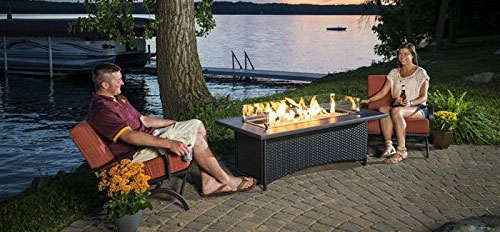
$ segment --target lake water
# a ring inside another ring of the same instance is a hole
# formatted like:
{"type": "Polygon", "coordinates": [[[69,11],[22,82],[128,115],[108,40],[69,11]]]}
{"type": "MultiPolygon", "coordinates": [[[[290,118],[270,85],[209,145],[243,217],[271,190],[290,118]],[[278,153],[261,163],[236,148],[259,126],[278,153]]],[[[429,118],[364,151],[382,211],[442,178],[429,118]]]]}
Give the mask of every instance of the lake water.
{"type": "MultiPolygon", "coordinates": [[[[239,59],[243,62],[243,50],[247,51],[257,69],[281,70],[325,73],[343,71],[367,65],[380,58],[373,53],[373,46],[377,43],[377,39],[370,29],[374,21],[357,22],[361,16],[268,16],[216,15],[217,27],[209,36],[198,40],[198,48],[202,65],[214,67],[231,67],[231,50],[235,51],[239,59]],[[346,32],[326,31],[326,27],[343,26],[348,27],[346,32]]],[[[9,76],[0,78],[0,200],[14,195],[29,186],[33,177],[44,175],[54,175],[58,170],[70,171],[82,163],[83,159],[69,138],[69,130],[86,117],[88,105],[93,89],[91,81],[87,78],[72,78],[54,79],[9,76]]],[[[123,91],[135,107],[145,114],[161,116],[161,106],[157,81],[155,76],[128,73],[123,91]]],[[[207,83],[211,93],[218,95],[229,95],[233,98],[241,98],[262,96],[284,91],[295,86],[283,84],[244,83],[212,80],[207,83]]],[[[25,15],[14,15],[14,17],[29,17],[25,15]]],[[[48,16],[35,15],[40,18],[48,16]]],[[[153,49],[155,43],[150,41],[153,49]]]]}
{"type": "MultiPolygon", "coordinates": [[[[378,41],[371,29],[374,24],[374,16],[349,15],[345,16],[335,15],[215,15],[217,27],[206,37],[198,38],[198,50],[202,66],[213,67],[232,67],[231,50],[235,53],[242,65],[244,61],[243,51],[247,52],[256,69],[321,73],[345,71],[369,65],[374,61],[378,61],[382,58],[375,54],[373,48],[378,41]],[[327,31],[326,27],[346,26],[347,31],[327,31]]],[[[74,18],[85,15],[38,15],[14,14],[14,18],[74,18]]],[[[152,53],[156,51],[155,39],[151,39],[147,41],[151,48],[152,53]]],[[[5,14],[0,14],[0,19],[6,18],[5,14]]],[[[140,17],[151,17],[147,15],[136,15],[140,17]]]]}

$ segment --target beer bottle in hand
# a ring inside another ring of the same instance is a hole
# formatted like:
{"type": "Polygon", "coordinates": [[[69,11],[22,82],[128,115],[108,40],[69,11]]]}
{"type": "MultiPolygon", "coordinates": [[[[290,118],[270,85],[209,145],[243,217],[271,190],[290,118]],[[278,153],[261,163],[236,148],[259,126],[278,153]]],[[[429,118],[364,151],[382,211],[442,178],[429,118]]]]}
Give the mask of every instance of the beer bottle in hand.
{"type": "Polygon", "coordinates": [[[402,85],[402,90],[400,96],[400,105],[403,105],[403,103],[406,99],[405,86],[406,85],[402,85]]]}

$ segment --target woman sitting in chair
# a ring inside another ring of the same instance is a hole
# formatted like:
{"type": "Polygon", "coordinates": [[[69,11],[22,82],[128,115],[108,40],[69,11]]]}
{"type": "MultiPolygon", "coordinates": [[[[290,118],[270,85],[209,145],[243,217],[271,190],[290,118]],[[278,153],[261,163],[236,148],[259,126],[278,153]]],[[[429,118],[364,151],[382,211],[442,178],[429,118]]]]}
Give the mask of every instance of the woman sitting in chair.
{"type": "Polygon", "coordinates": [[[399,49],[397,62],[398,68],[392,69],[387,76],[387,80],[381,90],[367,99],[360,101],[363,105],[381,99],[391,90],[391,95],[394,100],[392,106],[384,106],[379,108],[380,112],[386,113],[390,116],[380,119],[381,130],[385,140],[385,149],[381,156],[387,158],[384,162],[390,164],[395,164],[407,158],[408,154],[405,146],[406,128],[405,118],[421,118],[428,117],[426,102],[428,98],[429,77],[424,69],[418,66],[418,59],[415,47],[412,43],[403,44],[399,49]],[[392,135],[394,129],[397,139],[397,150],[392,144],[392,135]]]}

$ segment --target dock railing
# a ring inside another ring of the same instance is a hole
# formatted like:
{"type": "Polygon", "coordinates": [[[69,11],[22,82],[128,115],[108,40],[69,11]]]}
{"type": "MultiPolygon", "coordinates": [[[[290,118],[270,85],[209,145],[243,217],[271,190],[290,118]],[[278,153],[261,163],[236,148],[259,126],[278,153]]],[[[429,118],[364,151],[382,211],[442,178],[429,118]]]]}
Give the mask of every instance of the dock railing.
{"type": "Polygon", "coordinates": [[[244,51],[245,65],[245,71],[247,68],[247,61],[248,59],[248,63],[251,65],[252,69],[252,70],[256,70],[255,69],[247,53],[245,52],[247,51],[244,51]]]}
{"type": "MultiPolygon", "coordinates": [[[[244,52],[244,68],[246,71],[248,68],[248,64],[250,65],[252,70],[255,70],[254,66],[250,58],[246,52],[245,50],[244,52]]],[[[233,51],[234,50],[231,50],[232,60],[232,69],[235,69],[235,60],[238,65],[239,65],[240,69],[243,69],[243,68],[237,57],[233,51]]]]}
{"type": "MultiPolygon", "coordinates": [[[[235,69],[235,61],[236,61],[240,68],[241,69],[243,69],[241,64],[237,58],[234,52],[231,50],[232,58],[232,69],[235,69]]],[[[246,60],[245,61],[246,63],[246,60]]]]}

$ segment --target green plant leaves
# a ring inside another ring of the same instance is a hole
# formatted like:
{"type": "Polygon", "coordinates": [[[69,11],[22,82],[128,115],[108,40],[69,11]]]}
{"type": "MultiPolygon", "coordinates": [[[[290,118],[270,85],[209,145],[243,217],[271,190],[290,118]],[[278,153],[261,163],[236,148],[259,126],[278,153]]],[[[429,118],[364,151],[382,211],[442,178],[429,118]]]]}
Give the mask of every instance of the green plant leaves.
{"type": "Polygon", "coordinates": [[[439,111],[434,114],[435,118],[435,128],[443,132],[447,132],[455,130],[455,129],[457,125],[457,117],[456,113],[448,111],[439,111]]]}
{"type": "MultiPolygon", "coordinates": [[[[80,17],[78,23],[70,25],[70,32],[76,29],[81,32],[85,31],[96,31],[105,33],[109,39],[113,40],[126,45],[133,49],[137,46],[138,40],[134,32],[134,20],[133,15],[136,11],[133,3],[139,1],[123,0],[108,0],[104,1],[94,0],[85,0],[84,4],[88,13],[88,17],[80,17]]],[[[210,31],[214,29],[216,25],[211,8],[214,0],[203,0],[198,2],[195,14],[195,20],[197,25],[196,32],[196,36],[204,36],[208,35],[210,31]]],[[[165,19],[160,15],[156,15],[154,19],[147,23],[144,31],[141,37],[148,39],[152,38],[159,25],[165,19]]],[[[155,9],[156,0],[146,0],[141,2],[146,11],[151,13],[155,9]]]]}
{"type": "Polygon", "coordinates": [[[148,195],[149,195],[149,191],[138,194],[131,192],[129,194],[121,195],[109,200],[104,204],[104,208],[108,210],[108,218],[113,219],[122,217],[126,215],[132,215],[136,213],[140,210],[143,210],[147,208],[152,209],[152,204],[146,200],[148,195]]]}
{"type": "Polygon", "coordinates": [[[207,36],[211,30],[215,28],[216,24],[215,20],[213,17],[211,8],[214,1],[215,0],[201,0],[197,5],[195,13],[195,17],[196,23],[198,26],[196,29],[196,36],[200,37],[203,36],[207,36]]]}
{"type": "MultiPolygon", "coordinates": [[[[488,112],[482,107],[476,106],[465,100],[467,92],[463,92],[458,98],[448,89],[448,94],[443,94],[438,90],[429,94],[430,103],[433,104],[436,111],[448,111],[456,113],[458,119],[453,139],[456,144],[492,144],[499,139],[499,125],[494,122],[486,112],[488,112]]],[[[437,128],[442,131],[446,129],[440,121],[436,118],[437,128]]]]}

